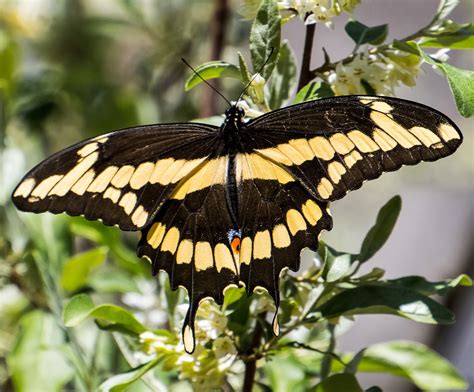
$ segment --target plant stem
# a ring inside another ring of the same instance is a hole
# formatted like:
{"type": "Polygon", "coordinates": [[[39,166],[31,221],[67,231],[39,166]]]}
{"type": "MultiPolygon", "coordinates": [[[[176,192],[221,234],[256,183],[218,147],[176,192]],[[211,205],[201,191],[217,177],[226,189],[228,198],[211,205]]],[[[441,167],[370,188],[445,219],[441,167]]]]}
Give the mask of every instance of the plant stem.
{"type": "Polygon", "coordinates": [[[245,368],[244,381],[242,391],[245,392],[252,392],[255,379],[256,369],[256,363],[259,357],[255,355],[255,351],[260,345],[261,339],[263,334],[263,330],[261,322],[263,321],[266,315],[266,312],[262,313],[257,316],[256,325],[254,331],[251,345],[248,351],[248,358],[245,362],[245,368]]]}
{"type": "MultiPolygon", "coordinates": [[[[210,29],[211,31],[211,51],[210,56],[211,60],[218,60],[221,56],[224,43],[229,11],[228,4],[228,0],[215,0],[214,14],[212,16],[210,29]]],[[[203,98],[201,103],[200,114],[201,117],[207,117],[216,113],[217,99],[216,101],[217,94],[211,89],[205,89],[203,92],[203,98]]],[[[217,79],[208,81],[217,89],[219,88],[219,83],[217,79]]]]}
{"type": "Polygon", "coordinates": [[[310,68],[312,50],[315,31],[315,24],[306,25],[306,31],[305,38],[304,49],[301,68],[300,73],[300,77],[298,85],[298,90],[305,86],[306,84],[310,82],[313,77],[310,68]]]}

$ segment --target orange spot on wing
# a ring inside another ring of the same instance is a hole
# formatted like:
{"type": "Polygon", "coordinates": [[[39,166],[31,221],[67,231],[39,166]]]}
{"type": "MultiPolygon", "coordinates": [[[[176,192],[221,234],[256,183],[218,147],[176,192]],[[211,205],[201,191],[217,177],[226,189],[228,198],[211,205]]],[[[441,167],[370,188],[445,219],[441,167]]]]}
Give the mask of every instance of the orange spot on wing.
{"type": "Polygon", "coordinates": [[[240,245],[241,241],[240,237],[237,236],[233,238],[231,242],[231,247],[233,251],[233,252],[238,254],[240,250],[240,245]]]}

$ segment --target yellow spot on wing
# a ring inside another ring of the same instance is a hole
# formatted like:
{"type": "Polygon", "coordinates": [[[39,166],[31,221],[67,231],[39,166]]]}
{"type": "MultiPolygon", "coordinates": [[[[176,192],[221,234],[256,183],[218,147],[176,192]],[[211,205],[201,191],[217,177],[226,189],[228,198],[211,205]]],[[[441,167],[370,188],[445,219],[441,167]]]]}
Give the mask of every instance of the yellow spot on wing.
{"type": "Polygon", "coordinates": [[[373,101],[373,103],[369,106],[374,110],[387,114],[389,114],[393,109],[393,107],[389,104],[387,102],[379,101],[373,101]]]}
{"type": "Polygon", "coordinates": [[[242,240],[240,248],[240,263],[249,265],[252,257],[252,241],[250,237],[246,237],[242,240]]]}
{"type": "Polygon", "coordinates": [[[104,191],[108,186],[111,180],[114,176],[118,170],[118,167],[114,166],[109,166],[103,171],[99,174],[87,189],[88,192],[104,192],[104,191]]]}
{"type": "Polygon", "coordinates": [[[275,147],[279,150],[293,162],[293,163],[298,165],[304,162],[305,160],[304,156],[295,148],[289,144],[285,143],[283,144],[278,145],[275,147]]]}
{"type": "Polygon", "coordinates": [[[133,189],[139,189],[145,185],[149,180],[153,171],[155,164],[151,162],[144,162],[139,165],[131,177],[130,181],[130,187],[133,189]]]}
{"type": "Polygon", "coordinates": [[[213,267],[213,258],[212,249],[209,242],[200,241],[196,243],[195,250],[195,267],[197,271],[202,271],[213,267]]]}
{"type": "Polygon", "coordinates": [[[135,170],[133,166],[129,165],[126,165],[121,167],[112,179],[111,184],[117,188],[122,188],[129,183],[131,177],[135,170]]]}
{"type": "Polygon", "coordinates": [[[128,215],[132,212],[135,207],[137,201],[137,197],[135,193],[131,192],[127,192],[124,196],[123,195],[119,203],[119,206],[123,207],[126,214],[128,215]]]}
{"type": "Polygon", "coordinates": [[[375,141],[380,147],[383,151],[389,151],[393,149],[397,146],[397,143],[387,134],[383,131],[379,129],[375,129],[373,132],[373,137],[375,141]]]}
{"type": "Polygon", "coordinates": [[[319,136],[313,138],[308,141],[316,157],[320,158],[327,161],[333,158],[335,153],[334,149],[326,138],[319,136]]]}
{"type": "Polygon", "coordinates": [[[320,196],[324,199],[328,199],[331,195],[334,189],[334,188],[330,181],[326,178],[322,178],[319,183],[317,187],[317,190],[320,196]]]}
{"type": "Polygon", "coordinates": [[[438,128],[439,133],[442,139],[446,142],[447,142],[453,139],[460,139],[460,135],[459,134],[455,129],[455,128],[450,125],[446,123],[442,123],[438,128]]]}
{"type": "Polygon", "coordinates": [[[303,204],[302,209],[303,214],[307,221],[313,226],[320,220],[322,216],[322,212],[320,207],[312,200],[308,200],[303,204]]]}
{"type": "Polygon", "coordinates": [[[109,199],[114,203],[117,203],[120,198],[121,194],[120,190],[119,190],[116,188],[112,187],[108,187],[104,193],[103,196],[104,199],[108,198],[109,199]]]}
{"type": "Polygon", "coordinates": [[[291,240],[288,231],[284,225],[282,224],[278,224],[273,228],[272,235],[273,243],[276,248],[284,248],[288,247],[291,243],[291,240]]]}
{"type": "Polygon", "coordinates": [[[346,154],[356,147],[354,145],[348,137],[341,133],[337,133],[333,135],[332,135],[329,140],[335,151],[339,153],[340,154],[346,154]]]}
{"type": "Polygon", "coordinates": [[[82,157],[84,157],[97,150],[98,148],[98,143],[93,142],[86,145],[79,150],[77,152],[78,155],[82,157]]]}
{"type": "Polygon", "coordinates": [[[97,160],[99,155],[98,152],[93,152],[82,160],[61,179],[48,194],[53,195],[64,196],[70,189],[82,176],[85,173],[92,167],[97,160]]]}
{"type": "Polygon", "coordinates": [[[264,180],[276,180],[282,184],[285,184],[295,180],[286,170],[262,157],[258,154],[238,154],[236,161],[236,177],[245,180],[257,179],[264,180]]]}
{"type": "Polygon", "coordinates": [[[417,137],[426,147],[429,147],[434,144],[441,142],[441,139],[434,133],[428,129],[420,126],[415,126],[408,130],[417,137]]]}
{"type": "Polygon", "coordinates": [[[261,149],[255,150],[258,152],[262,155],[274,161],[282,164],[288,166],[290,166],[294,163],[280,151],[277,149],[272,147],[272,148],[261,149]]]}
{"type": "Polygon", "coordinates": [[[369,153],[374,152],[380,149],[379,147],[371,138],[360,131],[354,130],[349,132],[347,136],[348,136],[350,140],[354,143],[359,150],[364,153],[369,153]]]}
{"type": "Polygon", "coordinates": [[[155,166],[150,178],[150,183],[153,184],[160,182],[161,177],[164,176],[169,167],[171,166],[175,159],[171,158],[165,158],[167,159],[163,159],[156,161],[155,166]]]}
{"type": "Polygon", "coordinates": [[[149,231],[148,230],[147,237],[147,241],[155,250],[160,245],[166,231],[166,225],[164,225],[160,223],[154,223],[149,231]]]}
{"type": "Polygon", "coordinates": [[[95,177],[95,172],[93,169],[89,169],[76,183],[72,186],[71,191],[79,195],[83,195],[86,191],[90,184],[91,184],[95,177]]]}
{"type": "Polygon", "coordinates": [[[36,197],[42,199],[46,197],[50,191],[64,176],[62,175],[54,175],[45,179],[39,183],[31,193],[31,196],[36,197]]]}
{"type": "Polygon", "coordinates": [[[421,145],[420,141],[416,138],[409,132],[403,127],[395,121],[386,115],[382,113],[373,111],[370,115],[371,119],[381,128],[400,144],[403,148],[410,148],[416,145],[421,145]]]}
{"type": "Polygon", "coordinates": [[[314,159],[314,153],[311,148],[307,140],[305,139],[294,139],[289,141],[289,144],[295,148],[301,155],[305,160],[310,160],[314,159]]]}
{"type": "Polygon", "coordinates": [[[185,164],[185,160],[177,160],[173,162],[172,163],[164,173],[163,171],[161,175],[159,178],[158,183],[162,184],[163,185],[167,185],[173,182],[173,180],[176,175],[181,169],[184,165],[185,164]]]}
{"type": "Polygon", "coordinates": [[[191,263],[193,254],[193,243],[190,239],[185,239],[180,242],[177,252],[176,258],[176,262],[179,264],[187,264],[191,263]]]}
{"type": "Polygon", "coordinates": [[[222,243],[218,243],[215,247],[214,252],[215,261],[217,270],[219,273],[224,267],[236,273],[236,271],[232,255],[229,249],[226,245],[222,243]]]}
{"type": "Polygon", "coordinates": [[[161,251],[165,252],[166,251],[167,251],[173,254],[175,253],[177,248],[180,236],[179,229],[175,227],[171,227],[167,232],[165,236],[161,245],[161,251]]]}
{"type": "Polygon", "coordinates": [[[268,230],[258,231],[255,235],[253,246],[253,255],[254,259],[265,259],[271,257],[271,241],[270,234],[268,230]]]}
{"type": "Polygon", "coordinates": [[[195,343],[194,333],[189,325],[186,325],[183,332],[183,342],[185,350],[188,354],[190,354],[194,351],[195,343]]]}
{"type": "Polygon", "coordinates": [[[16,190],[14,194],[14,198],[15,197],[21,196],[25,198],[29,196],[29,195],[33,189],[37,181],[33,178],[28,178],[21,183],[16,190]]]}
{"type": "Polygon", "coordinates": [[[328,173],[331,180],[334,184],[338,184],[341,179],[342,175],[346,174],[346,170],[344,166],[339,162],[331,162],[328,166],[328,173]]]}
{"type": "Polygon", "coordinates": [[[291,209],[287,211],[286,215],[287,225],[290,231],[293,236],[299,231],[303,231],[307,229],[307,226],[305,221],[303,217],[300,212],[295,209],[291,209]]]}
{"type": "Polygon", "coordinates": [[[362,155],[357,151],[352,151],[352,152],[348,154],[344,157],[344,161],[346,165],[349,169],[356,164],[356,162],[363,159],[362,155]]]}

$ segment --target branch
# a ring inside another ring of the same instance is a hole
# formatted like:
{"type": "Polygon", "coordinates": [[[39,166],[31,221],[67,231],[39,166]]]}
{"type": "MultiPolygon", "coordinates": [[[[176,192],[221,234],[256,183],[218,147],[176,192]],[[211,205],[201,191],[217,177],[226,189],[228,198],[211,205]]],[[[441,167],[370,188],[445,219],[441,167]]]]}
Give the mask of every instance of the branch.
{"type": "MultiPolygon", "coordinates": [[[[229,11],[228,6],[228,0],[215,0],[215,4],[214,13],[211,20],[211,24],[210,28],[211,32],[211,49],[210,60],[218,60],[221,56],[224,43],[229,11]]],[[[200,117],[208,117],[215,114],[217,109],[217,104],[216,93],[211,89],[205,89],[203,92],[203,98],[201,102],[200,113],[200,117]]],[[[208,81],[217,89],[219,89],[219,83],[218,79],[208,81]]]]}
{"type": "Polygon", "coordinates": [[[256,325],[254,331],[251,345],[248,351],[248,355],[245,360],[245,368],[244,381],[242,391],[245,392],[252,392],[255,379],[256,369],[256,363],[260,356],[255,354],[255,352],[260,346],[261,341],[263,333],[262,322],[265,318],[266,312],[257,315],[256,325]]]}
{"type": "Polygon", "coordinates": [[[303,56],[300,73],[300,77],[298,85],[298,91],[313,79],[312,71],[310,69],[311,57],[314,37],[315,31],[315,24],[306,25],[306,32],[305,39],[303,56]]]}

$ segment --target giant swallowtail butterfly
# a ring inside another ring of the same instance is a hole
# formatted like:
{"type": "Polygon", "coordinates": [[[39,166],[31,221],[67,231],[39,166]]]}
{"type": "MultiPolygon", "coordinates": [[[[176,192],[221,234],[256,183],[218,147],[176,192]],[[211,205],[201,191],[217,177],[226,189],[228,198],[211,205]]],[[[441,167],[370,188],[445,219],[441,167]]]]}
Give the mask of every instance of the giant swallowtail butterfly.
{"type": "MultiPolygon", "coordinates": [[[[221,127],[195,123],[160,124],[128,128],[86,140],[53,155],[30,171],[13,192],[13,202],[20,210],[38,213],[46,211],[79,215],[130,231],[142,231],[137,253],[151,262],[154,275],[160,270],[167,271],[173,289],[183,286],[187,289],[190,302],[183,329],[183,338],[186,350],[191,353],[194,348],[194,318],[201,299],[212,297],[219,305],[228,286],[244,284],[249,296],[258,285],[266,289],[279,306],[279,276],[282,269],[298,270],[301,250],[305,247],[317,249],[319,232],[332,229],[332,220],[328,210],[329,202],[342,198],[349,191],[359,188],[365,181],[377,178],[383,173],[423,161],[434,161],[453,153],[462,142],[461,132],[452,121],[437,111],[421,104],[393,98],[370,96],[342,96],[308,102],[273,111],[244,123],[244,110],[234,105],[229,108],[221,127]]],[[[278,333],[276,317],[273,330],[278,333]]]]}

